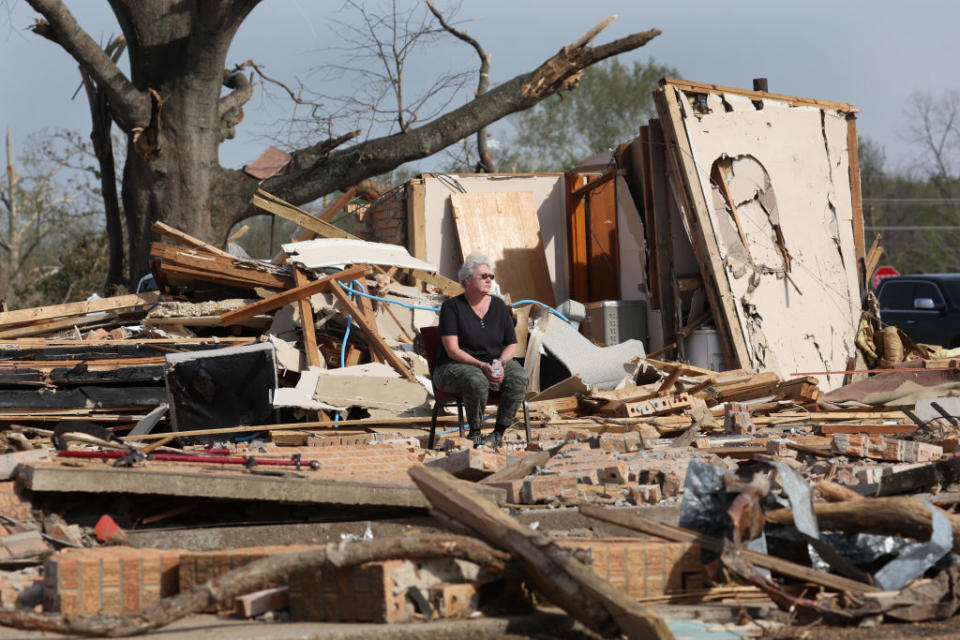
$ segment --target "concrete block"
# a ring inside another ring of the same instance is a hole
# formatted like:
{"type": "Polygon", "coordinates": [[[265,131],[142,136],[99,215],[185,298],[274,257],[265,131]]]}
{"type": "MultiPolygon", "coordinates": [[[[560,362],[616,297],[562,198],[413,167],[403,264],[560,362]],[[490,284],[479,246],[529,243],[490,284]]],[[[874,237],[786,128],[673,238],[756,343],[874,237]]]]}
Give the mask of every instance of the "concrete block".
{"type": "Polygon", "coordinates": [[[646,485],[641,485],[630,488],[630,497],[636,505],[657,503],[661,501],[663,497],[660,484],[648,484],[646,485]]]}
{"type": "Polygon", "coordinates": [[[14,478],[16,468],[22,463],[28,463],[51,459],[47,449],[33,449],[35,450],[13,452],[0,455],[0,480],[10,480],[14,478]]]}
{"type": "Polygon", "coordinates": [[[465,617],[477,609],[479,600],[478,586],[474,583],[441,583],[430,587],[430,600],[436,614],[442,618],[465,617]]]}
{"type": "Polygon", "coordinates": [[[570,473],[560,473],[562,474],[530,476],[524,480],[521,490],[521,504],[534,504],[559,499],[575,497],[577,492],[577,475],[570,473]]]}
{"type": "Polygon", "coordinates": [[[513,504],[522,504],[522,489],[524,481],[523,479],[518,479],[518,480],[488,483],[488,486],[496,488],[500,488],[506,490],[506,502],[513,504]]]}
{"type": "Polygon", "coordinates": [[[783,457],[789,457],[793,458],[797,457],[797,451],[791,449],[788,445],[791,441],[786,439],[778,438],[772,438],[766,442],[766,451],[768,455],[783,457]]]}
{"type": "Polygon", "coordinates": [[[16,533],[0,538],[0,544],[5,550],[8,558],[26,558],[38,556],[48,553],[52,548],[39,531],[25,531],[27,532],[16,533]]]}
{"type": "Polygon", "coordinates": [[[456,450],[449,452],[447,456],[436,458],[427,462],[426,466],[442,469],[460,478],[468,480],[479,480],[503,468],[506,464],[505,455],[486,450],[469,448],[471,449],[456,450]]]}

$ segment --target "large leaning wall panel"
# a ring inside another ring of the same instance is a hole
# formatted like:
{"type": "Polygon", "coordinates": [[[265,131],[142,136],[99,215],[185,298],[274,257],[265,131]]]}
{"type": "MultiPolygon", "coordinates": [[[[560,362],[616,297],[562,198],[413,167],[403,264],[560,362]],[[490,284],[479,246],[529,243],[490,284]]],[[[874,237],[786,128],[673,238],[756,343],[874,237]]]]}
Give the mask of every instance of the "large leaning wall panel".
{"type": "MultiPolygon", "coordinates": [[[[785,378],[796,372],[843,370],[856,351],[854,340],[860,308],[847,145],[847,113],[813,104],[799,105],[781,100],[716,91],[694,92],[667,85],[668,99],[676,99],[682,121],[677,129],[686,136],[699,184],[689,186],[702,194],[703,210],[694,211],[698,224],[690,233],[702,233],[716,252],[710,265],[714,277],[728,287],[736,317],[727,319],[732,330],[742,333],[751,370],[773,370],[785,378]]],[[[839,376],[820,377],[822,389],[840,384],[839,376]]]]}

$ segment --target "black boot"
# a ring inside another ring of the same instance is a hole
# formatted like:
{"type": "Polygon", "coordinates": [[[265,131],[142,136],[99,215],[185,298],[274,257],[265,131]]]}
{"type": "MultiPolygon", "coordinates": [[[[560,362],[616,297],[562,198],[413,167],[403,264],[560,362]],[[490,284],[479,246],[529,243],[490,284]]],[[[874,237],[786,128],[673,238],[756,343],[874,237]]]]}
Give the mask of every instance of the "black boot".
{"type": "Polygon", "coordinates": [[[506,427],[497,426],[491,434],[482,440],[482,444],[491,448],[492,449],[498,449],[501,445],[506,427]]]}
{"type": "Polygon", "coordinates": [[[479,447],[484,441],[481,430],[477,429],[471,428],[468,433],[466,437],[473,442],[473,448],[479,447]]]}

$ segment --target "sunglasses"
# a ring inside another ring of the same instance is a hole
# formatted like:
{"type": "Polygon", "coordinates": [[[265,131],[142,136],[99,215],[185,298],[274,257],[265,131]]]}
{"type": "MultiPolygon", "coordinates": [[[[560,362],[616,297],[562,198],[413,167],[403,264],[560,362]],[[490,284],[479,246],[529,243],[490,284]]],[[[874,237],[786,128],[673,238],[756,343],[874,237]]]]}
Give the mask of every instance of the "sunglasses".
{"type": "Polygon", "coordinates": [[[495,275],[491,273],[487,273],[483,274],[478,274],[474,276],[475,278],[483,280],[495,280],[495,275]]]}

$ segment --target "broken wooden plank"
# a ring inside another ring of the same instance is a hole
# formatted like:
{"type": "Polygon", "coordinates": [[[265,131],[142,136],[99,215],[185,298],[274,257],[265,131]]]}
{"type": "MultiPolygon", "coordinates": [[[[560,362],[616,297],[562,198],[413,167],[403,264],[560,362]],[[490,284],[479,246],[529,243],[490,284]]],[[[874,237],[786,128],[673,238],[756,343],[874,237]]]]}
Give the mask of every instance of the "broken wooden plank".
{"type": "Polygon", "coordinates": [[[816,99],[737,88],[705,83],[700,83],[669,77],[661,81],[685,91],[696,93],[730,93],[743,96],[755,100],[771,99],[783,101],[795,106],[811,106],[853,114],[860,111],[851,104],[816,99]]]}
{"type": "Polygon", "coordinates": [[[596,575],[591,568],[575,559],[569,551],[561,548],[545,537],[522,525],[485,499],[471,484],[456,479],[448,474],[419,466],[409,468],[408,473],[434,508],[450,518],[472,529],[493,545],[508,550],[518,559],[521,570],[535,588],[586,626],[605,635],[623,634],[632,639],[674,638],[663,620],[596,575]]]}
{"type": "MultiPolygon", "coordinates": [[[[324,363],[317,344],[312,305],[309,298],[301,298],[297,302],[301,320],[301,330],[304,349],[308,366],[313,367],[323,367],[324,363]]],[[[306,274],[301,268],[295,268],[294,273],[296,287],[306,286],[309,282],[306,274]]]]}
{"type": "Polygon", "coordinates": [[[477,252],[485,253],[493,262],[491,266],[497,275],[497,281],[502,291],[517,300],[534,299],[551,306],[556,304],[532,191],[495,193],[454,193],[449,196],[462,255],[477,252]]]}
{"type": "Polygon", "coordinates": [[[237,286],[249,288],[260,287],[279,289],[288,288],[292,282],[291,275],[278,273],[275,266],[273,271],[255,268],[256,263],[247,262],[248,266],[244,266],[244,262],[235,257],[225,258],[218,256],[200,253],[192,249],[184,249],[161,243],[152,243],[150,253],[151,257],[160,261],[158,268],[162,271],[213,282],[220,281],[228,286],[237,286]]]}
{"type": "MultiPolygon", "coordinates": [[[[585,516],[672,541],[696,543],[709,550],[719,553],[723,550],[723,540],[694,531],[654,521],[634,512],[630,513],[619,509],[607,509],[591,506],[580,506],[579,510],[585,516]]],[[[776,557],[743,548],[740,552],[746,560],[757,566],[791,577],[821,585],[841,592],[866,593],[877,590],[874,586],[820,571],[776,557]]]]}
{"type": "Polygon", "coordinates": [[[217,247],[159,221],[153,223],[151,230],[155,233],[162,235],[183,245],[206,251],[225,258],[236,259],[233,255],[217,247]]]}
{"type": "MultiPolygon", "coordinates": [[[[266,425],[227,427],[207,429],[191,429],[188,434],[178,434],[191,436],[218,435],[232,433],[247,433],[260,431],[335,428],[340,433],[351,427],[362,428],[380,426],[417,425],[429,425],[431,421],[431,416],[406,417],[368,418],[350,420],[321,420],[309,422],[286,423],[266,425]]],[[[160,438],[165,434],[146,434],[139,436],[129,436],[124,440],[152,440],[160,438]]],[[[437,423],[457,423],[457,416],[438,416],[437,423]]],[[[125,417],[125,421],[136,422],[140,417],[125,417]]],[[[86,415],[90,410],[86,410],[82,415],[86,415]]],[[[0,414],[1,420],[4,414],[0,414]]]]}
{"type": "Polygon", "coordinates": [[[659,88],[653,93],[667,145],[667,157],[671,167],[670,179],[673,192],[691,235],[691,245],[696,255],[704,282],[709,284],[704,288],[718,333],[728,366],[751,367],[749,350],[737,321],[736,304],[732,291],[725,277],[718,244],[712,229],[704,230],[700,217],[707,209],[704,195],[674,88],[668,85],[659,88]]]}
{"type": "Polygon", "coordinates": [[[47,333],[73,327],[85,327],[115,320],[115,314],[100,313],[95,315],[73,316],[65,318],[21,325],[11,329],[0,331],[0,339],[13,339],[43,335],[47,333]]]}
{"type": "Polygon", "coordinates": [[[290,221],[325,238],[340,238],[359,239],[358,237],[343,230],[259,188],[253,198],[252,203],[257,207],[272,214],[290,221]]]}
{"type": "Polygon", "coordinates": [[[139,306],[148,306],[158,301],[160,297],[160,291],[153,291],[140,294],[133,294],[55,305],[35,307],[0,313],[0,327],[10,327],[17,324],[62,318],[66,316],[79,316],[102,311],[114,311],[139,306]]]}
{"type": "Polygon", "coordinates": [[[289,589],[287,585],[276,587],[262,590],[236,597],[235,601],[238,614],[245,618],[250,618],[270,611],[289,608],[289,589]]]}
{"type": "Polygon", "coordinates": [[[256,315],[277,309],[285,305],[311,296],[317,293],[328,291],[331,287],[331,283],[342,280],[351,280],[362,276],[370,268],[366,265],[358,264],[335,274],[324,276],[305,285],[296,287],[269,297],[236,310],[224,313],[220,317],[224,326],[229,326],[256,315]]]}
{"type": "Polygon", "coordinates": [[[397,371],[408,380],[416,381],[415,377],[404,362],[384,341],[379,335],[378,329],[375,324],[371,325],[367,320],[360,309],[353,303],[339,285],[334,285],[330,290],[347,313],[351,314],[354,321],[364,335],[372,350],[376,350],[381,357],[397,371]]]}

